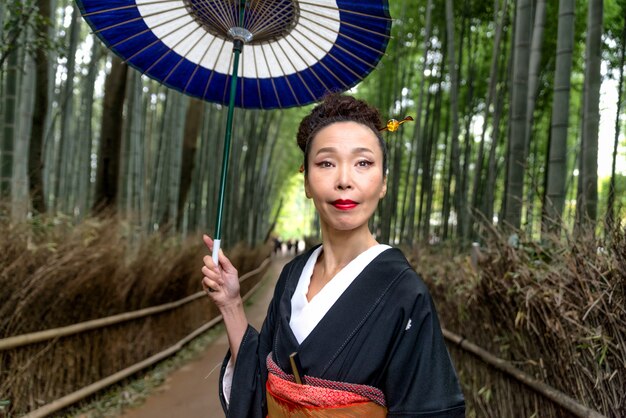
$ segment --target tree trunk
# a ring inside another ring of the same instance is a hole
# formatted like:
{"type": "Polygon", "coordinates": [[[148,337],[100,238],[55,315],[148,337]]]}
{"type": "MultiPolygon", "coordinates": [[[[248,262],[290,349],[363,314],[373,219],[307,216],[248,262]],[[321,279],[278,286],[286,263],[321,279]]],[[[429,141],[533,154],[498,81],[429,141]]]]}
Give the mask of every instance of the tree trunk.
{"type": "MultiPolygon", "coordinates": [[[[45,196],[45,204],[48,212],[53,205],[55,196],[54,193],[53,175],[56,171],[54,164],[55,132],[59,114],[55,109],[55,105],[59,103],[58,90],[56,87],[56,76],[60,64],[58,58],[58,53],[55,48],[47,50],[48,64],[48,101],[42,152],[43,164],[43,189],[46,191],[45,196]]],[[[53,40],[57,35],[57,30],[56,25],[57,21],[51,19],[51,24],[48,29],[48,36],[53,40]]],[[[58,5],[59,0],[50,0],[51,16],[55,16],[59,10],[58,5]]],[[[65,14],[65,8],[62,8],[62,15],[60,20],[63,21],[65,14]]]]}
{"type": "MultiPolygon", "coordinates": [[[[461,197],[460,179],[461,175],[460,164],[459,135],[458,93],[459,89],[458,76],[458,70],[455,57],[454,23],[453,0],[446,0],[446,14],[447,52],[449,63],[450,89],[450,115],[452,127],[450,142],[451,147],[450,158],[450,168],[447,187],[451,189],[454,184],[453,205],[458,219],[461,203],[460,201],[461,197]]],[[[445,230],[447,231],[449,219],[449,211],[447,211],[443,220],[445,230]]]]}
{"type": "Polygon", "coordinates": [[[169,165],[163,168],[168,170],[168,192],[167,203],[168,207],[167,211],[168,217],[165,223],[171,224],[171,227],[175,229],[178,215],[181,173],[182,153],[183,138],[185,126],[184,125],[185,115],[187,108],[189,96],[182,95],[181,93],[175,92],[174,94],[177,98],[175,107],[172,110],[172,122],[169,146],[169,165]]]}
{"type": "Polygon", "coordinates": [[[433,110],[434,117],[429,129],[429,134],[424,136],[428,138],[427,147],[424,153],[424,159],[423,163],[424,169],[424,175],[422,179],[422,196],[420,200],[420,211],[421,233],[423,242],[428,242],[430,235],[430,219],[432,211],[433,203],[436,191],[434,187],[434,183],[436,164],[438,153],[438,143],[441,120],[442,85],[444,72],[442,68],[435,95],[434,112],[433,110]],[[422,211],[422,205],[424,198],[424,194],[426,194],[426,202],[422,211]]]}
{"type": "MultiPolygon", "coordinates": [[[[263,143],[267,150],[263,153],[263,157],[261,163],[261,167],[257,175],[258,179],[265,179],[263,187],[254,188],[258,199],[271,210],[262,210],[258,211],[257,216],[263,215],[264,219],[267,219],[266,223],[269,223],[269,217],[276,198],[272,197],[277,195],[272,189],[273,182],[271,181],[275,176],[272,175],[273,163],[275,154],[281,125],[284,118],[284,112],[280,110],[277,118],[272,120],[271,125],[275,128],[268,134],[269,138],[263,143]]],[[[251,243],[255,244],[265,228],[261,229],[257,228],[257,232],[251,243]]],[[[281,199],[278,206],[277,214],[280,213],[280,208],[282,204],[281,199]]],[[[261,224],[261,222],[256,223],[261,224]]]]}
{"type": "MultiPolygon", "coordinates": [[[[435,77],[431,75],[434,74],[435,63],[431,62],[430,68],[429,85],[427,89],[427,99],[424,112],[424,122],[419,135],[422,139],[421,152],[421,161],[417,164],[423,167],[421,176],[419,176],[420,185],[420,204],[417,212],[417,231],[421,231],[425,225],[429,223],[430,214],[424,214],[424,199],[428,193],[432,193],[432,178],[426,170],[430,167],[430,154],[429,150],[433,141],[437,140],[432,134],[433,130],[432,128],[439,113],[437,107],[438,103],[435,104],[435,110],[433,110],[432,99],[440,97],[440,84],[437,84],[437,90],[435,94],[432,89],[435,84],[435,77]]],[[[418,236],[413,236],[412,242],[417,241],[418,236]]],[[[415,189],[418,184],[416,178],[415,189]]],[[[419,172],[414,174],[418,176],[419,172]]],[[[418,233],[413,234],[418,235],[418,233]]]]}
{"type": "MultiPolygon", "coordinates": [[[[19,131],[16,136],[15,149],[14,155],[15,155],[13,174],[13,181],[11,189],[12,198],[11,213],[11,219],[18,220],[26,220],[29,212],[30,204],[28,185],[28,163],[29,143],[32,127],[33,110],[35,90],[35,73],[34,56],[23,51],[20,58],[22,71],[19,84],[19,112],[18,121],[19,131]]],[[[29,30],[24,34],[29,40],[32,36],[32,30],[29,30]]]]}
{"type": "Polygon", "coordinates": [[[195,207],[190,218],[190,227],[205,231],[210,234],[208,222],[207,207],[207,203],[209,199],[209,194],[211,178],[208,173],[211,172],[210,162],[212,155],[211,151],[214,146],[211,135],[217,128],[217,123],[219,119],[219,113],[214,107],[214,105],[206,105],[203,118],[202,129],[200,135],[200,149],[197,155],[197,160],[198,174],[193,176],[192,187],[195,191],[195,197],[191,202],[195,207]]]}
{"type": "Polygon", "coordinates": [[[124,160],[125,170],[125,200],[124,204],[126,213],[128,218],[134,220],[135,225],[143,225],[144,217],[144,198],[143,194],[144,186],[144,180],[143,173],[145,172],[144,161],[145,145],[146,141],[144,128],[145,118],[143,95],[143,86],[139,72],[133,71],[128,74],[127,103],[127,121],[125,127],[126,157],[124,160]]]}
{"type": "Polygon", "coordinates": [[[599,120],[600,119],[599,106],[601,79],[603,13],[603,0],[588,0],[587,35],[585,59],[585,78],[582,140],[579,181],[581,181],[581,194],[577,200],[577,226],[587,226],[590,232],[594,233],[597,217],[598,182],[597,169],[599,120]]]}
{"type": "Polygon", "coordinates": [[[505,0],[501,12],[499,12],[499,0],[495,0],[494,5],[494,24],[496,28],[490,66],[489,81],[488,92],[485,107],[483,127],[481,135],[472,191],[472,210],[475,214],[480,211],[483,204],[484,189],[483,172],[485,148],[485,138],[488,127],[489,118],[492,111],[491,108],[496,101],[496,90],[498,79],[499,61],[501,53],[500,44],[501,46],[504,25],[507,19],[508,11],[507,4],[507,0],[505,0]],[[497,16],[501,13],[501,17],[497,16]]]}
{"type": "Polygon", "coordinates": [[[411,149],[413,152],[413,171],[407,182],[409,201],[409,206],[407,211],[407,215],[403,218],[401,229],[404,230],[404,220],[408,221],[406,237],[407,241],[410,245],[414,245],[416,235],[414,231],[415,217],[416,195],[419,176],[420,161],[422,158],[424,138],[422,134],[422,114],[425,80],[425,72],[428,62],[428,54],[431,47],[432,6],[433,0],[428,0],[426,7],[425,32],[424,37],[422,59],[419,72],[420,82],[416,112],[414,131],[414,136],[411,149]]]}
{"type": "Polygon", "coordinates": [[[55,179],[55,210],[67,212],[69,208],[68,204],[69,186],[71,183],[70,173],[71,165],[76,162],[76,156],[69,150],[74,149],[75,138],[71,138],[71,123],[74,119],[73,115],[74,107],[74,88],[75,60],[78,42],[79,28],[79,13],[78,8],[74,3],[72,10],[70,29],[69,44],[67,52],[67,65],[66,63],[67,76],[64,88],[64,93],[60,95],[62,99],[61,106],[61,118],[62,116],[61,128],[55,166],[57,171],[54,173],[55,179]]]}
{"type": "Polygon", "coordinates": [[[18,50],[14,49],[8,56],[5,82],[3,110],[3,134],[2,141],[0,145],[0,200],[7,201],[11,196],[11,189],[13,169],[14,152],[14,148],[16,133],[17,112],[18,68],[18,50]]]}
{"type": "Polygon", "coordinates": [[[115,211],[117,197],[120,163],[121,143],[123,120],[123,109],[128,66],[114,55],[111,61],[111,69],[105,80],[105,85],[99,148],[95,195],[93,208],[97,213],[108,209],[115,211]]]}
{"type": "MultiPolygon", "coordinates": [[[[525,148],[527,156],[532,155],[533,166],[528,168],[535,170],[531,176],[530,183],[527,187],[526,200],[527,204],[526,211],[526,230],[529,234],[532,233],[534,217],[533,215],[534,205],[534,198],[536,190],[536,169],[538,165],[536,158],[536,152],[530,154],[531,142],[534,130],[534,115],[539,79],[539,74],[543,40],[545,28],[546,0],[538,0],[536,4],[529,62],[529,78],[527,95],[526,128],[525,148]]],[[[533,148],[537,151],[537,144],[533,144],[533,148]]],[[[527,160],[530,165],[531,160],[529,157],[527,160]]]]}
{"type": "Polygon", "coordinates": [[[565,184],[567,176],[567,137],[569,122],[570,85],[574,36],[574,0],[559,0],[559,16],[557,42],[556,61],[551,127],[551,136],[548,160],[548,175],[545,204],[543,212],[543,232],[559,233],[566,193],[565,184]]]}
{"type": "Polygon", "coordinates": [[[6,7],[5,2],[1,2],[3,3],[0,3],[0,39],[4,39],[4,24],[6,12],[6,7]]]}
{"type": "Polygon", "coordinates": [[[495,105],[493,117],[492,140],[488,158],[487,169],[487,178],[485,184],[485,189],[483,202],[481,206],[481,212],[485,215],[485,220],[489,223],[493,223],[494,217],[496,182],[499,171],[499,165],[497,161],[497,153],[499,145],[503,136],[501,132],[501,120],[504,109],[504,104],[507,90],[509,92],[509,81],[511,77],[513,59],[512,54],[502,54],[501,73],[499,79],[503,80],[503,84],[495,98],[495,105]]]}
{"type": "MultiPolygon", "coordinates": [[[[47,52],[43,46],[40,44],[35,53],[36,81],[35,96],[35,100],[32,123],[32,128],[29,147],[29,189],[32,205],[33,213],[45,213],[46,209],[43,182],[43,162],[42,155],[49,96],[49,88],[48,57],[47,52]]],[[[48,29],[44,19],[51,19],[50,0],[37,0],[40,15],[43,19],[38,20],[36,30],[39,33],[46,33],[48,29]]]]}
{"type": "Polygon", "coordinates": [[[523,196],[524,176],[526,165],[526,151],[525,147],[526,129],[526,98],[528,83],[528,71],[531,18],[530,10],[531,6],[530,0],[518,0],[516,11],[514,46],[513,84],[511,103],[511,120],[508,150],[508,166],[506,196],[504,219],[506,226],[515,229],[519,229],[521,222],[521,216],[523,204],[523,196]]]}
{"type": "Polygon", "coordinates": [[[616,107],[615,132],[613,148],[611,173],[607,201],[607,206],[605,222],[605,235],[609,234],[613,231],[615,223],[615,185],[617,150],[618,150],[620,131],[621,133],[620,120],[623,88],[624,82],[624,67],[626,64],[625,52],[626,54],[626,20],[625,18],[622,33],[619,72],[618,95],[616,107]]]}
{"type": "Polygon", "coordinates": [[[78,155],[80,164],[77,168],[77,174],[75,177],[77,181],[77,196],[76,205],[79,218],[85,217],[89,209],[91,186],[92,171],[91,162],[92,146],[94,139],[92,123],[93,108],[95,84],[98,72],[101,55],[100,50],[100,43],[96,40],[94,40],[86,77],[83,84],[83,95],[81,99],[81,108],[79,124],[79,128],[83,139],[80,144],[78,155]]]}
{"type": "Polygon", "coordinates": [[[534,115],[539,79],[539,73],[543,40],[545,28],[546,6],[546,0],[538,0],[536,5],[530,52],[528,76],[527,104],[526,117],[526,131],[525,148],[528,156],[530,145],[534,115]]]}
{"type": "Polygon", "coordinates": [[[178,196],[178,225],[181,225],[183,210],[191,184],[191,177],[194,171],[194,164],[198,147],[198,138],[200,135],[200,129],[202,122],[202,116],[204,112],[204,102],[197,99],[191,99],[187,108],[187,114],[185,118],[185,129],[183,143],[182,168],[180,174],[180,192],[178,196]]]}
{"type": "MultiPolygon", "coordinates": [[[[473,141],[473,135],[471,132],[471,124],[474,114],[474,93],[476,74],[476,66],[473,64],[478,61],[477,52],[478,52],[477,39],[472,42],[472,32],[468,37],[467,48],[466,50],[469,56],[467,70],[467,87],[465,119],[465,126],[463,162],[460,183],[460,191],[458,215],[457,236],[463,239],[469,238],[469,233],[472,222],[472,216],[468,200],[469,170],[471,158],[473,141]]],[[[476,31],[475,38],[479,35],[476,31]]]]}

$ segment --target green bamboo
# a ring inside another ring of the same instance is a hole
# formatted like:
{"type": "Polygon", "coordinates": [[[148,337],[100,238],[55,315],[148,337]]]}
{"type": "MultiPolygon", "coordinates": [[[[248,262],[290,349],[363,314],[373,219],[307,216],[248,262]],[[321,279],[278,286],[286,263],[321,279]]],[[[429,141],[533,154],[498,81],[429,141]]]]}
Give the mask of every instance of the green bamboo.
{"type": "MultiPolygon", "coordinates": [[[[15,220],[25,220],[28,215],[30,203],[28,193],[28,172],[27,167],[29,140],[32,127],[31,122],[33,113],[34,99],[34,86],[35,82],[34,61],[32,55],[26,53],[22,48],[20,51],[20,63],[21,73],[19,85],[19,104],[18,125],[19,129],[16,137],[14,166],[12,190],[11,218],[15,220]]],[[[27,43],[32,37],[32,30],[27,30],[24,34],[27,43]]]]}
{"type": "Polygon", "coordinates": [[[79,11],[77,6],[73,4],[72,9],[68,49],[67,50],[67,63],[65,67],[67,76],[63,90],[61,105],[61,126],[59,140],[58,152],[56,159],[55,193],[56,197],[55,201],[56,205],[55,209],[67,213],[69,209],[70,181],[71,166],[76,162],[75,149],[76,140],[71,134],[72,130],[71,126],[74,119],[74,81],[77,46],[79,42],[79,30],[82,19],[79,19],[79,11]]]}
{"type": "Polygon", "coordinates": [[[7,66],[7,72],[3,108],[4,112],[3,135],[0,145],[0,199],[4,200],[10,198],[11,194],[11,185],[13,169],[14,144],[16,129],[16,125],[18,78],[18,51],[14,50],[8,55],[7,66]]]}
{"type": "Polygon", "coordinates": [[[594,231],[597,218],[598,188],[598,138],[600,117],[599,106],[602,77],[601,73],[603,18],[603,0],[589,0],[588,4],[587,25],[587,34],[585,54],[585,76],[583,100],[583,113],[581,143],[580,173],[579,177],[580,187],[580,192],[577,198],[576,215],[578,227],[589,226],[589,231],[594,231]]]}
{"type": "Polygon", "coordinates": [[[561,225],[561,219],[565,205],[566,193],[565,181],[567,176],[567,142],[570,113],[570,80],[572,73],[574,38],[575,0],[559,0],[559,7],[558,31],[555,74],[553,86],[554,90],[551,123],[551,137],[548,161],[548,172],[546,194],[543,216],[543,223],[546,231],[555,233],[560,231],[561,225]]]}
{"type": "MultiPolygon", "coordinates": [[[[31,135],[29,145],[29,157],[28,161],[29,173],[29,191],[32,204],[32,208],[35,213],[44,213],[46,210],[46,201],[44,193],[44,189],[42,155],[44,135],[49,106],[48,104],[50,84],[49,77],[48,52],[41,46],[36,50],[35,57],[36,78],[34,111],[33,114],[31,135]]],[[[50,0],[37,0],[39,11],[42,17],[49,18],[51,15],[50,0]]],[[[42,20],[37,25],[37,30],[41,33],[48,33],[48,28],[42,20]]]]}
{"type": "Polygon", "coordinates": [[[168,222],[174,230],[176,227],[176,222],[178,215],[178,202],[180,191],[180,186],[182,158],[182,150],[184,130],[185,115],[189,100],[189,96],[176,92],[178,98],[176,107],[173,110],[173,118],[172,133],[170,139],[170,163],[168,169],[168,187],[167,204],[168,222]]]}

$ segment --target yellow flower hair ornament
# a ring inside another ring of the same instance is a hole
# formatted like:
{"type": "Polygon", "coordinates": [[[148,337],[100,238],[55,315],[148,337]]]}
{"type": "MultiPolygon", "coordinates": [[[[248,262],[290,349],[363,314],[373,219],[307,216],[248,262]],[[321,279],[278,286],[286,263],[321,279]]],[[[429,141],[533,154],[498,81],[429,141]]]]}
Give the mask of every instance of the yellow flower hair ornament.
{"type": "Polygon", "coordinates": [[[400,126],[401,125],[406,122],[415,120],[410,116],[406,116],[405,118],[399,121],[395,119],[390,119],[384,127],[380,128],[379,127],[379,131],[383,131],[386,130],[390,132],[394,132],[398,130],[400,126]]]}

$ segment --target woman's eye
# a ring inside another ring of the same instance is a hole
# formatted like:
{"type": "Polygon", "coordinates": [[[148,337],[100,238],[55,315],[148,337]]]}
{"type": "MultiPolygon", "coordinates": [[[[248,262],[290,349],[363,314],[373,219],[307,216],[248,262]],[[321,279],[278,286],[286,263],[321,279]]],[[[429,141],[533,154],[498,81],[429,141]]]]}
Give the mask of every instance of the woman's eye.
{"type": "Polygon", "coordinates": [[[332,166],[332,164],[328,161],[321,161],[316,164],[318,167],[327,168],[332,166]]]}
{"type": "Polygon", "coordinates": [[[361,160],[356,164],[361,167],[367,167],[373,164],[374,163],[368,160],[361,160]]]}

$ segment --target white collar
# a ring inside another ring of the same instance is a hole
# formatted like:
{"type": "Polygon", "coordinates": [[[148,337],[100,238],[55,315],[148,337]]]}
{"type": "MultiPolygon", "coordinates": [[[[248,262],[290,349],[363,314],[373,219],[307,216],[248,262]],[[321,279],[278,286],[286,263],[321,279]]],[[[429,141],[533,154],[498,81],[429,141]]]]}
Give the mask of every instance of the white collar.
{"type": "Polygon", "coordinates": [[[291,299],[291,311],[290,326],[299,343],[305,339],[330,309],[343,293],[370,262],[381,253],[391,247],[387,245],[377,244],[360,254],[338,272],[309,302],[306,297],[309,287],[312,274],[317,260],[322,250],[322,245],[313,251],[302,271],[295,291],[291,299]]]}

